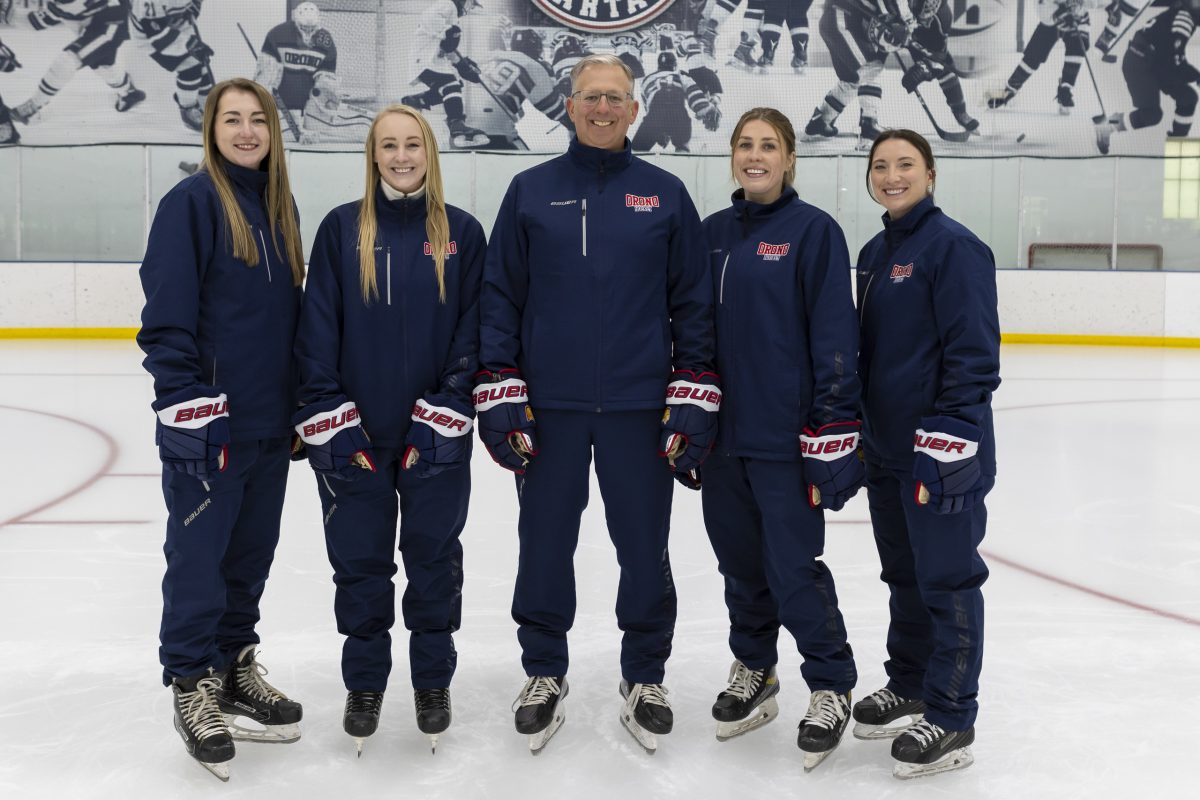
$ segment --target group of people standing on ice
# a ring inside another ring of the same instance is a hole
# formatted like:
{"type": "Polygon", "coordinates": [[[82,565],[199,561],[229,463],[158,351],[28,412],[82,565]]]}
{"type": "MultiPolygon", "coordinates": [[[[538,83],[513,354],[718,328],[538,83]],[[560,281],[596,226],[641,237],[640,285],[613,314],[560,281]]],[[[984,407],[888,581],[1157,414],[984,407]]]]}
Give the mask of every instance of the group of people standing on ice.
{"type": "Polygon", "coordinates": [[[203,114],[204,166],[165,195],[155,216],[141,273],[146,299],[138,341],[151,374],[168,518],[160,656],[178,730],[192,756],[224,779],[238,740],[296,741],[303,708],[265,680],[255,623],[279,533],[289,461],[306,458],[314,471],[333,576],[346,698],[344,728],[359,744],[376,731],[390,675],[397,545],[407,580],[401,601],[418,728],[434,739],[449,728],[464,566],[460,536],[467,514],[474,428],[492,459],[515,474],[520,546],[512,607],[526,679],[513,706],[515,728],[539,751],[564,721],[575,598],[573,559],[593,461],[619,566],[621,722],[644,748],[653,750],[675,722],[664,681],[678,611],[667,542],[674,481],[700,492],[704,519],[725,583],[734,665],[712,708],[720,739],[745,733],[777,715],[779,628],[794,636],[811,698],[797,737],[808,769],[836,748],[852,716],[860,738],[891,738],[900,778],[969,765],[982,651],[985,505],[996,472],[990,398],[999,383],[995,266],[988,246],[934,205],[935,163],[927,141],[909,130],[882,131],[867,158],[866,190],[884,208],[883,229],[858,254],[856,314],[845,235],[829,215],[800,199],[794,186],[796,137],[790,120],[772,108],[742,113],[731,138],[732,205],[702,221],[681,181],[632,154],[627,132],[639,113],[631,70],[618,56],[598,53],[575,64],[567,110],[576,131],[567,152],[514,177],[489,239],[472,216],[446,202],[434,134],[418,110],[399,104],[379,111],[366,138],[363,197],[331,210],[317,230],[306,272],[277,111],[269,91],[245,78],[222,81],[209,93],[203,114]],[[839,511],[864,483],[890,601],[886,686],[852,703],[857,671],[823,549],[825,513],[839,511]]]}

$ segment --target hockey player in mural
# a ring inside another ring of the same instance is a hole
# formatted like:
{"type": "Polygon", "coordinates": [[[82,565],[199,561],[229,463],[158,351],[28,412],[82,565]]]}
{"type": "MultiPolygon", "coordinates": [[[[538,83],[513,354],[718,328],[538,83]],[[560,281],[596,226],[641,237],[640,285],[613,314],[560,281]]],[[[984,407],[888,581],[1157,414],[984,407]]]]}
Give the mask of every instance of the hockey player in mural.
{"type": "Polygon", "coordinates": [[[1115,133],[1158,125],[1163,117],[1161,95],[1171,97],[1175,104],[1174,117],[1167,136],[1184,137],[1190,134],[1198,99],[1195,83],[1200,82],[1200,71],[1187,60],[1186,50],[1200,20],[1200,0],[1176,0],[1171,6],[1134,34],[1122,60],[1122,70],[1134,108],[1128,112],[1120,112],[1098,120],[1095,126],[1097,148],[1103,154],[1108,154],[1111,138],[1115,133]]]}
{"type": "Polygon", "coordinates": [[[910,62],[897,57],[904,72],[901,83],[904,89],[910,93],[918,91],[919,85],[927,81],[937,82],[956,121],[968,132],[978,132],[979,122],[968,113],[964,92],[957,68],[949,49],[952,21],[952,14],[948,0],[906,0],[913,15],[914,26],[910,29],[906,23],[889,15],[879,19],[879,28],[886,37],[888,31],[898,31],[897,22],[901,23],[908,34],[902,48],[897,48],[896,52],[906,52],[910,62]]]}
{"type": "Polygon", "coordinates": [[[421,110],[428,110],[440,105],[444,108],[452,146],[459,148],[484,146],[489,139],[485,133],[466,124],[463,97],[463,81],[479,83],[481,78],[478,64],[459,52],[463,32],[458,20],[479,6],[476,0],[435,0],[420,18],[415,30],[415,53],[410,68],[412,84],[425,89],[401,98],[402,103],[421,110]]]}
{"type": "Polygon", "coordinates": [[[1043,65],[1057,42],[1061,39],[1064,43],[1065,57],[1055,98],[1061,115],[1070,114],[1075,105],[1074,93],[1076,82],[1090,43],[1090,27],[1089,9],[1097,6],[1097,0],[1040,0],[1037,10],[1040,21],[1022,54],[1021,60],[1013,71],[1001,92],[987,98],[987,106],[993,110],[1009,104],[1034,72],[1043,65]]]}
{"type": "MultiPolygon", "coordinates": [[[[2,95],[0,95],[0,146],[19,144],[20,137],[15,127],[8,108],[5,104],[2,95]]],[[[11,49],[0,42],[0,73],[11,72],[22,66],[11,49]]]]}
{"type": "Polygon", "coordinates": [[[571,83],[570,74],[576,63],[583,57],[592,53],[590,46],[587,41],[573,31],[560,30],[550,38],[551,64],[551,70],[556,83],[557,90],[563,99],[564,103],[571,93],[571,83]]]}
{"type": "Polygon", "coordinates": [[[254,80],[272,91],[282,114],[289,116],[294,112],[301,112],[306,138],[334,138],[330,129],[339,125],[338,111],[340,106],[336,44],[330,32],[321,26],[320,10],[313,2],[303,2],[294,9],[290,20],[274,27],[267,33],[258,56],[254,80]]]}
{"type": "Polygon", "coordinates": [[[837,82],[814,111],[804,130],[806,137],[836,137],[839,131],[834,124],[852,97],[857,94],[860,109],[859,141],[869,145],[882,131],[878,120],[882,97],[880,78],[887,55],[879,43],[886,37],[895,49],[907,40],[907,29],[902,23],[897,30],[887,30],[881,26],[874,8],[852,0],[826,0],[819,23],[819,31],[833,61],[837,82]]]}
{"type": "Polygon", "coordinates": [[[47,31],[62,26],[74,28],[77,34],[58,54],[42,77],[33,95],[10,110],[12,119],[26,125],[34,121],[35,116],[85,67],[97,73],[115,92],[114,108],[123,113],[146,99],[146,94],[135,86],[124,68],[118,64],[117,57],[122,44],[129,39],[127,0],[60,0],[39,6],[28,12],[28,21],[35,31],[47,31]]]}
{"type": "Polygon", "coordinates": [[[766,0],[762,25],[759,32],[762,51],[757,63],[760,71],[765,71],[774,64],[776,53],[786,24],[792,44],[791,70],[797,74],[803,74],[808,64],[808,48],[810,36],[808,16],[813,0],[766,0]]]}
{"type": "Polygon", "coordinates": [[[150,56],[159,66],[175,75],[176,89],[174,96],[183,124],[197,132],[201,130],[204,103],[215,82],[211,67],[212,49],[201,39],[196,23],[204,0],[130,0],[130,21],[134,32],[149,41],[152,51],[150,56]]]}
{"type": "Polygon", "coordinates": [[[718,130],[721,118],[719,96],[710,96],[690,77],[680,72],[675,52],[665,51],[657,56],[657,70],[646,77],[641,86],[643,101],[646,112],[632,140],[632,149],[637,152],[648,151],[656,145],[664,149],[672,145],[675,153],[687,153],[692,134],[692,122],[688,111],[710,131],[718,130]]]}

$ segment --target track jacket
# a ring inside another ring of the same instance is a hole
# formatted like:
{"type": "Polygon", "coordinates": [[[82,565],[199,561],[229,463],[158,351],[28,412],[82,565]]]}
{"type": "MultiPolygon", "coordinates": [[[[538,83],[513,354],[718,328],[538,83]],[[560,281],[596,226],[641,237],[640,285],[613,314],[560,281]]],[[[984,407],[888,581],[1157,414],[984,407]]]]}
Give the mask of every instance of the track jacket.
{"type": "Polygon", "coordinates": [[[632,155],[628,139],[620,153],[588,147],[573,139],[566,154],[518,174],[511,182],[500,209],[489,243],[481,302],[481,364],[488,370],[519,367],[527,384],[531,404],[537,408],[602,412],[662,408],[671,368],[704,371],[713,368],[712,295],[699,217],[681,180],[632,155]]]}
{"type": "Polygon", "coordinates": [[[445,261],[446,303],[440,303],[431,246],[426,239],[426,196],[391,201],[376,187],[378,231],[375,253],[378,298],[365,305],[360,291],[357,218],[361,201],[340,205],[325,217],[314,240],[296,347],[301,379],[300,402],[305,405],[343,395],[356,403],[374,447],[399,448],[405,443],[414,403],[419,397],[474,417],[471,392],[478,361],[478,300],[485,248],[483,229],[470,214],[447,204],[450,238],[445,261]]]}
{"type": "Polygon", "coordinates": [[[864,449],[869,460],[889,468],[908,471],[913,467],[913,437],[922,417],[941,415],[955,417],[979,427],[983,434],[978,453],[984,475],[995,475],[995,448],[990,397],[999,385],[999,330],[994,255],[971,231],[948,217],[927,196],[898,221],[883,215],[884,229],[860,251],[857,271],[861,340],[859,365],[864,397],[864,449]]]}
{"type": "Polygon", "coordinates": [[[302,290],[294,284],[281,233],[268,223],[265,199],[267,173],[226,164],[237,201],[259,246],[259,264],[252,268],[233,256],[221,205],[210,175],[202,170],[178,183],[161,201],[153,221],[140,276],[146,299],[137,343],[146,354],[143,365],[153,376],[156,399],[196,385],[217,386],[228,395],[230,437],[235,441],[288,436],[291,432],[290,417],[294,410],[296,383],[291,353],[302,290]]]}
{"type": "Polygon", "coordinates": [[[791,461],[800,461],[799,436],[803,428],[858,420],[860,399],[857,366],[858,333],[851,291],[849,258],[843,233],[831,216],[799,199],[794,189],[787,187],[777,201],[767,205],[745,201],[742,189],[734,193],[731,207],[708,217],[704,223],[716,299],[717,360],[724,393],[719,420],[717,451],[727,455],[791,461]]]}

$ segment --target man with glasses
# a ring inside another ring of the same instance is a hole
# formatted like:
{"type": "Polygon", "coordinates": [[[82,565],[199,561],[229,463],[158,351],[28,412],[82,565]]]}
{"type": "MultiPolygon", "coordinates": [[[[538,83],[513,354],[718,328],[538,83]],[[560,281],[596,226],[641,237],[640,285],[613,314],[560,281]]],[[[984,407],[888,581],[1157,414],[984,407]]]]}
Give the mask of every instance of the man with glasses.
{"type": "Polygon", "coordinates": [[[615,612],[623,635],[621,661],[622,721],[642,746],[653,751],[657,735],[671,732],[673,715],[662,684],[676,617],[676,600],[667,547],[673,473],[683,482],[698,485],[697,468],[712,445],[720,392],[713,372],[712,288],[700,220],[681,181],[633,155],[627,133],[639,110],[629,66],[613,54],[583,56],[573,69],[567,111],[577,131],[567,153],[517,175],[508,188],[489,241],[481,303],[481,366],[475,400],[481,437],[494,461],[517,473],[520,552],[513,607],[527,680],[514,706],[516,726],[536,753],[562,724],[568,662],[567,635],[576,611],[573,559],[582,514],[587,502],[592,457],[621,571],[615,612]]]}

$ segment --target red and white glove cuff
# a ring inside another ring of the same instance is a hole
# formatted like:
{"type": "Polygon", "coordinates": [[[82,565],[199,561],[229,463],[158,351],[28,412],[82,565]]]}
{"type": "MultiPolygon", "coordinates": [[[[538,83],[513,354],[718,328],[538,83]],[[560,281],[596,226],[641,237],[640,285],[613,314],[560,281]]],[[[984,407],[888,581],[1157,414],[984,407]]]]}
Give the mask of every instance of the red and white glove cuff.
{"type": "Polygon", "coordinates": [[[194,430],[204,427],[216,418],[229,416],[227,396],[224,392],[214,397],[199,397],[164,408],[156,412],[161,423],[167,427],[194,430]]]}
{"type": "Polygon", "coordinates": [[[411,418],[415,422],[419,422],[427,425],[441,435],[448,438],[455,438],[469,434],[473,426],[473,420],[451,408],[432,405],[419,398],[414,405],[411,418]]]}
{"type": "Polygon", "coordinates": [[[528,391],[526,383],[521,378],[511,378],[500,382],[480,384],[476,386],[473,396],[473,401],[476,412],[480,413],[491,409],[505,403],[528,403],[528,391]]]}
{"type": "Polygon", "coordinates": [[[712,384],[697,383],[685,380],[675,380],[668,384],[666,395],[666,406],[689,404],[695,405],[707,412],[715,413],[719,411],[722,395],[720,388],[712,384]]]}
{"type": "Polygon", "coordinates": [[[922,453],[942,463],[948,463],[967,459],[976,456],[978,449],[978,442],[958,437],[942,432],[928,432],[919,427],[914,434],[914,452],[922,453]]]}
{"type": "Polygon", "coordinates": [[[859,446],[860,434],[857,430],[850,433],[831,434],[822,436],[807,430],[799,436],[802,457],[827,462],[835,461],[856,450],[859,446]]]}
{"type": "Polygon", "coordinates": [[[331,411],[318,413],[298,424],[294,428],[305,444],[319,446],[327,443],[342,429],[361,425],[361,418],[355,403],[351,401],[347,401],[331,411]]]}

